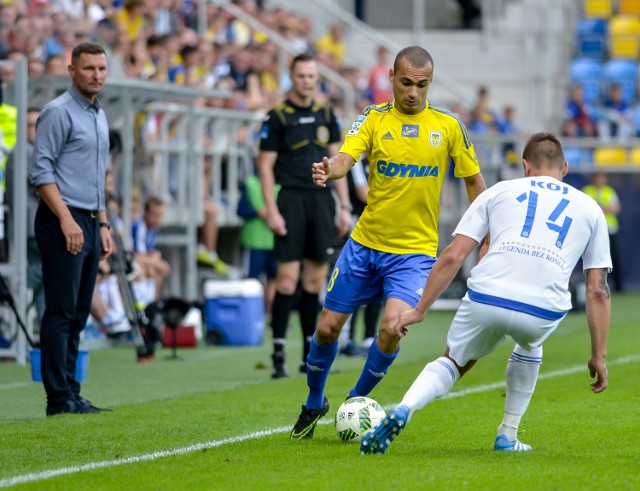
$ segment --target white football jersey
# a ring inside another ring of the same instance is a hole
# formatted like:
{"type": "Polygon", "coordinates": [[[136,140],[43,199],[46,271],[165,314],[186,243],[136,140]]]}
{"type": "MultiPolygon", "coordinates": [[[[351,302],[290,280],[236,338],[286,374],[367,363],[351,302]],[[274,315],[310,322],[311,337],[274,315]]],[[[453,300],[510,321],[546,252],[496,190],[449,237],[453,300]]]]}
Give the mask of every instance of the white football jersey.
{"type": "Polygon", "coordinates": [[[462,234],[480,242],[489,231],[491,240],[488,252],[472,270],[467,283],[470,297],[482,297],[482,302],[514,309],[549,318],[546,314],[563,313],[571,309],[571,299],[568,287],[570,276],[581,256],[583,260],[583,269],[611,268],[608,232],[604,214],[592,198],[573,187],[548,176],[522,178],[500,182],[479,195],[461,219],[453,235],[462,234]]]}

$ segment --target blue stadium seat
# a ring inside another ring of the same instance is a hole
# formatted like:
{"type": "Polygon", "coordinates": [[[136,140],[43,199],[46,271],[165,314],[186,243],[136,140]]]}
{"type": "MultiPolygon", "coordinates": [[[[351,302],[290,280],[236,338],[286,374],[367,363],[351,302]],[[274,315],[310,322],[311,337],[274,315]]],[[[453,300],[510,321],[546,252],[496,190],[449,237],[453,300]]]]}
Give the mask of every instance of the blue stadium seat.
{"type": "Polygon", "coordinates": [[[611,59],[604,63],[604,73],[605,83],[607,87],[615,83],[620,84],[625,102],[630,104],[635,100],[636,94],[636,88],[638,81],[638,65],[637,61],[622,59],[611,59]]]}
{"type": "Polygon", "coordinates": [[[579,18],[576,28],[577,40],[577,48],[578,56],[602,58],[606,55],[607,37],[607,20],[599,18],[579,18]]]}
{"type": "Polygon", "coordinates": [[[572,61],[570,67],[570,80],[572,84],[577,83],[583,87],[585,101],[591,104],[596,104],[600,101],[601,91],[601,84],[603,72],[603,64],[598,60],[590,58],[579,58],[572,61]]]}
{"type": "Polygon", "coordinates": [[[569,172],[572,168],[581,167],[587,167],[593,165],[592,159],[591,152],[588,148],[566,147],[564,149],[565,159],[569,164],[569,172]]]}

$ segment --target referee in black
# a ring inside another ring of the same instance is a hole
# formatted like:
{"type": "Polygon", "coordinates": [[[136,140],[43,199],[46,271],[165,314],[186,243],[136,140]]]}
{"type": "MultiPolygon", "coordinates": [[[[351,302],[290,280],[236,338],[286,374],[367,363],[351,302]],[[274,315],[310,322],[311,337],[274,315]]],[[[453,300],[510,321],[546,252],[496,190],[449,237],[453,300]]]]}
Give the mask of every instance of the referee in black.
{"type": "Polygon", "coordinates": [[[320,80],[315,59],[306,53],[293,58],[290,69],[291,89],[286,100],[271,110],[262,126],[258,167],[267,214],[268,225],[275,235],[274,253],[278,263],[275,298],[273,303],[271,320],[274,346],[272,379],[288,377],[285,356],[286,332],[295,292],[301,277],[302,290],[299,302],[300,322],[304,338],[304,349],[299,371],[306,374],[306,359],[319,312],[319,293],[324,287],[328,272],[330,249],[337,236],[348,232],[351,220],[351,209],[346,178],[334,181],[340,204],[340,209],[336,223],[336,203],[330,189],[316,187],[310,177],[310,168],[312,163],[321,161],[324,156],[337,154],[341,141],[340,128],[330,105],[313,101],[320,80]],[[281,189],[276,202],[273,193],[274,183],[281,184],[281,189]]]}

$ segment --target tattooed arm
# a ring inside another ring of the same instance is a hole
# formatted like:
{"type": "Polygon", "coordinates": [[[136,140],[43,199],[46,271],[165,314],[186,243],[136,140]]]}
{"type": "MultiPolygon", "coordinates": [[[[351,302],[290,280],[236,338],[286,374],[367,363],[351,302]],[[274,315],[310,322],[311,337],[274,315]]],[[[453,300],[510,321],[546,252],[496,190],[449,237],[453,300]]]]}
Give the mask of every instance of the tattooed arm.
{"type": "Polygon", "coordinates": [[[607,369],[605,363],[605,359],[607,348],[607,340],[610,322],[611,303],[609,288],[607,282],[607,269],[591,269],[585,271],[586,281],[586,304],[587,318],[591,340],[591,357],[587,364],[592,378],[596,377],[596,381],[591,384],[593,393],[599,393],[606,389],[608,382],[607,369]]]}

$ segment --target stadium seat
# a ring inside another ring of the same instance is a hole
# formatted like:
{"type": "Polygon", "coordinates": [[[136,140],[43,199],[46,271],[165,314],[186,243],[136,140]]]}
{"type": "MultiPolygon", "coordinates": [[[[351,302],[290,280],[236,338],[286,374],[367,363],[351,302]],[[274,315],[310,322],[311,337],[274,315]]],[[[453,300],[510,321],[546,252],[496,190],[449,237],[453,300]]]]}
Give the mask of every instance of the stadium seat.
{"type": "Polygon", "coordinates": [[[635,100],[636,94],[636,89],[638,81],[638,62],[626,59],[611,59],[604,63],[604,77],[607,88],[615,83],[619,84],[622,90],[624,101],[630,104],[635,100]]]}
{"type": "Polygon", "coordinates": [[[585,16],[592,17],[607,18],[611,16],[613,12],[613,0],[584,0],[584,12],[585,16]]]}
{"type": "Polygon", "coordinates": [[[610,36],[609,41],[609,51],[611,56],[618,58],[637,59],[640,55],[640,45],[637,38],[629,36],[610,36]]]}
{"type": "Polygon", "coordinates": [[[609,49],[611,57],[622,58],[637,59],[640,54],[640,17],[627,15],[616,15],[609,20],[608,31],[609,29],[609,49]]]}
{"type": "Polygon", "coordinates": [[[570,67],[570,82],[573,84],[578,83],[583,87],[584,97],[585,101],[591,104],[595,104],[599,102],[601,94],[601,84],[603,76],[603,64],[598,60],[590,58],[579,58],[572,61],[570,67]]]}
{"type": "Polygon", "coordinates": [[[635,15],[640,16],[640,2],[637,0],[619,0],[618,10],[620,14],[625,15],[635,15]]]}
{"type": "Polygon", "coordinates": [[[569,170],[573,169],[577,167],[588,167],[592,165],[591,152],[589,149],[585,148],[569,147],[564,148],[565,159],[569,164],[569,170]]]}
{"type": "Polygon", "coordinates": [[[640,147],[634,147],[630,152],[630,158],[629,158],[631,165],[636,166],[640,166],[640,147]]]}
{"type": "Polygon", "coordinates": [[[622,147],[599,147],[594,150],[593,159],[595,166],[608,166],[627,165],[629,161],[629,156],[627,150],[622,147]]]}
{"type": "Polygon", "coordinates": [[[640,36],[640,18],[630,15],[614,15],[609,21],[609,34],[612,36],[625,35],[640,36]]]}
{"type": "Polygon", "coordinates": [[[583,18],[578,20],[576,28],[577,42],[577,48],[578,56],[602,58],[605,56],[607,47],[607,20],[596,18],[583,18]]]}

